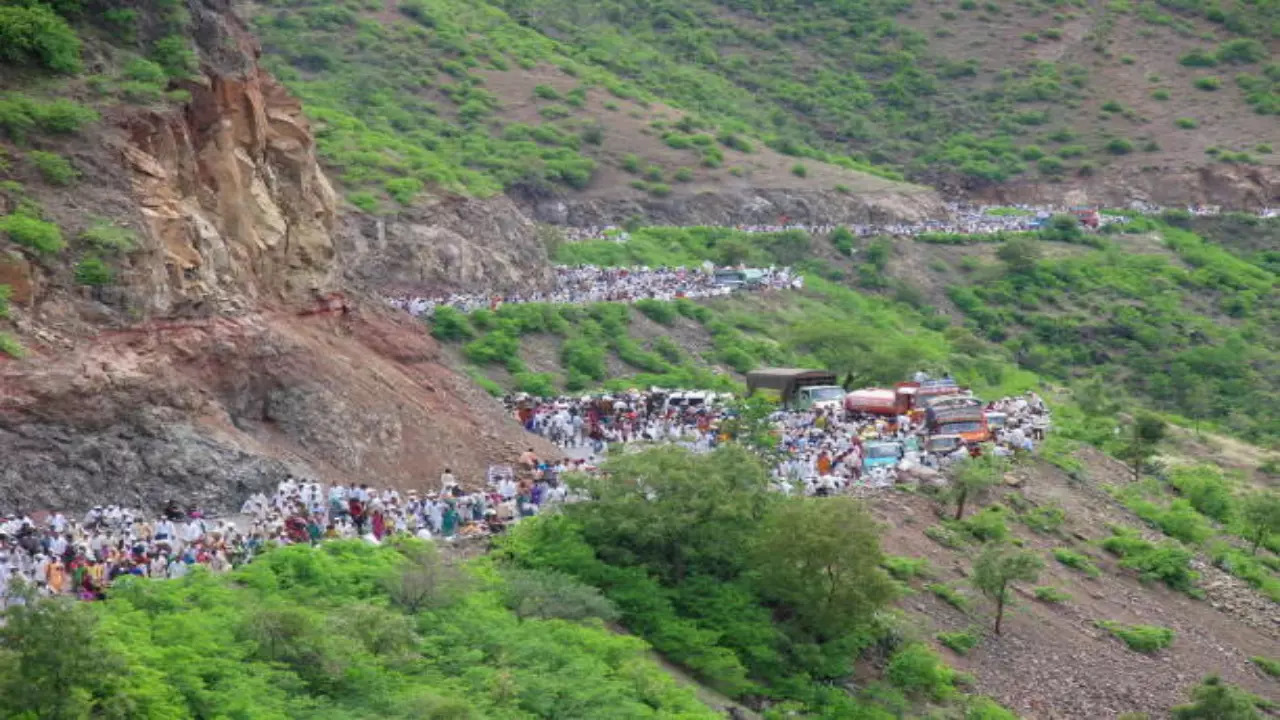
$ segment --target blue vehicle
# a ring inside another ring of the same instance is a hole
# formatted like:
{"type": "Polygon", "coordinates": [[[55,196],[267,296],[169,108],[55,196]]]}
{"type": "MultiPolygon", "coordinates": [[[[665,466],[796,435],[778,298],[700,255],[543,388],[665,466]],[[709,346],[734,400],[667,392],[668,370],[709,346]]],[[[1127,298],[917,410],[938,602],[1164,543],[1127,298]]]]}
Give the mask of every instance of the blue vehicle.
{"type": "Polygon", "coordinates": [[[898,442],[877,441],[867,443],[864,447],[865,453],[862,463],[863,470],[868,470],[878,467],[894,467],[904,456],[904,446],[898,442]]]}

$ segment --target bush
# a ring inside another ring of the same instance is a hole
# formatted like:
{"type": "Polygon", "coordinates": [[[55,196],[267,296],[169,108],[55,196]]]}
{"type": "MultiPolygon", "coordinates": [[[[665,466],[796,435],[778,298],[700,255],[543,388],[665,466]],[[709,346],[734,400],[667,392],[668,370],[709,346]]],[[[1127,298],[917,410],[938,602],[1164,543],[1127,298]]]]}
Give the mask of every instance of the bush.
{"type": "Polygon", "coordinates": [[[513,377],[516,389],[536,397],[555,397],[558,393],[554,376],[549,373],[516,372],[513,377]]]}
{"type": "Polygon", "coordinates": [[[66,158],[55,153],[40,151],[31,151],[26,155],[36,167],[44,179],[50,184],[63,186],[71,184],[79,177],[78,173],[66,158]]]}
{"type": "Polygon", "coordinates": [[[1108,152],[1114,155],[1122,155],[1127,154],[1133,151],[1134,147],[1133,143],[1129,140],[1124,138],[1114,138],[1107,143],[1105,147],[1108,152]]]}
{"type": "Polygon", "coordinates": [[[652,320],[662,325],[670,326],[674,323],[679,313],[674,303],[645,298],[635,302],[636,309],[652,320]]]}
{"type": "Polygon", "coordinates": [[[1099,621],[1098,625],[1126,643],[1129,648],[1136,651],[1151,654],[1172,644],[1175,634],[1173,630],[1159,626],[1137,625],[1125,625],[1109,621],[1099,621]]]}
{"type": "Polygon", "coordinates": [[[530,570],[515,568],[506,568],[501,572],[505,583],[502,592],[505,604],[521,618],[561,619],[576,622],[594,618],[609,622],[617,619],[619,615],[614,605],[595,588],[581,583],[568,574],[550,570],[530,570]]]}
{"type": "Polygon", "coordinates": [[[1044,534],[1056,533],[1065,522],[1065,513],[1060,507],[1052,506],[1045,506],[1036,508],[1020,517],[1021,521],[1034,531],[1044,534]]]}
{"type": "Polygon", "coordinates": [[[968,631],[960,632],[941,632],[936,635],[936,639],[943,645],[949,648],[961,656],[967,655],[967,653],[979,644],[981,638],[978,634],[968,631]]]}
{"type": "Polygon", "coordinates": [[[1179,59],[1180,64],[1189,67],[1212,67],[1217,65],[1218,60],[1212,52],[1199,49],[1195,49],[1181,56],[1179,59]]]}
{"type": "Polygon", "coordinates": [[[1039,586],[1034,589],[1034,594],[1037,599],[1044,602],[1057,604],[1072,599],[1069,594],[1056,588],[1048,586],[1039,586]]]}
{"type": "Polygon", "coordinates": [[[8,285],[0,284],[0,318],[5,318],[9,317],[10,300],[12,296],[12,288],[8,285]]]}
{"type": "Polygon", "coordinates": [[[1215,76],[1204,76],[1196,79],[1194,84],[1197,89],[1208,91],[1217,91],[1221,86],[1221,79],[1215,76]]]}
{"type": "Polygon", "coordinates": [[[961,535],[950,528],[942,525],[933,525],[926,528],[924,532],[926,536],[947,548],[956,549],[963,547],[965,543],[964,539],[961,535]]]}
{"type": "Polygon", "coordinates": [[[1018,716],[989,698],[983,697],[977,697],[972,700],[964,715],[964,720],[1018,720],[1018,716]]]}
{"type": "Polygon", "coordinates": [[[1176,127],[1183,129],[1193,129],[1197,128],[1199,123],[1196,119],[1188,117],[1180,117],[1175,120],[1176,127]]]}
{"type": "Polygon", "coordinates": [[[963,612],[967,612],[969,608],[969,599],[964,595],[954,588],[948,585],[939,583],[933,583],[926,586],[928,590],[954,608],[963,612]]]}
{"type": "Polygon", "coordinates": [[[929,565],[928,559],[903,556],[886,555],[881,564],[894,578],[904,581],[923,576],[927,574],[929,565]]]}
{"type": "Polygon", "coordinates": [[[1257,62],[1266,58],[1268,54],[1267,48],[1258,40],[1251,38],[1238,38],[1222,43],[1215,54],[1220,62],[1235,64],[1247,64],[1257,62]]]}
{"type": "Polygon", "coordinates": [[[106,253],[127,253],[136,247],[137,241],[136,235],[129,229],[115,225],[106,219],[96,219],[80,235],[80,239],[99,251],[106,253]]]}
{"type": "Polygon", "coordinates": [[[533,93],[536,98],[551,100],[559,100],[561,97],[560,93],[554,88],[548,85],[542,84],[534,86],[533,93]]]}
{"type": "Polygon", "coordinates": [[[127,63],[123,71],[124,77],[137,82],[159,85],[165,84],[168,79],[163,67],[156,63],[142,58],[136,58],[127,63]]]}
{"type": "Polygon", "coordinates": [[[1157,88],[1150,93],[1152,98],[1158,101],[1166,101],[1170,99],[1170,94],[1168,90],[1163,88],[1157,88]]]}
{"type": "Polygon", "coordinates": [[[38,65],[57,72],[72,74],[80,71],[80,40],[65,20],[45,5],[32,3],[27,5],[0,5],[0,60],[6,63],[38,65]]]}
{"type": "Polygon", "coordinates": [[[198,68],[198,61],[188,39],[184,35],[174,34],[165,37],[157,41],[153,47],[151,55],[152,59],[159,64],[170,78],[179,79],[185,79],[191,76],[198,68]]]}
{"type": "Polygon", "coordinates": [[[693,172],[689,168],[681,167],[676,172],[674,175],[674,179],[679,182],[689,182],[693,180],[693,172]]]}
{"type": "Polygon", "coordinates": [[[464,346],[463,350],[464,354],[469,361],[479,365],[490,364],[510,365],[512,358],[519,360],[519,354],[520,345],[519,338],[507,331],[495,330],[478,339],[471,342],[464,346]]]}
{"type": "Polygon", "coordinates": [[[1266,674],[1273,677],[1280,677],[1280,660],[1259,656],[1254,656],[1249,659],[1254,663],[1266,674]]]}
{"type": "Polygon", "coordinates": [[[1099,577],[1100,571],[1094,563],[1085,555],[1066,548],[1055,548],[1053,552],[1054,557],[1059,563],[1085,573],[1088,577],[1099,577]]]}
{"type": "Polygon", "coordinates": [[[4,332],[0,332],[0,353],[2,353],[16,359],[21,358],[25,355],[25,350],[21,344],[16,338],[9,334],[4,332]]]}
{"type": "Polygon", "coordinates": [[[88,286],[102,286],[110,284],[114,281],[114,274],[111,268],[104,263],[100,258],[94,255],[88,255],[81,259],[75,269],[75,279],[78,284],[88,286]]]}
{"type": "Polygon", "coordinates": [[[959,523],[967,533],[980,542],[997,542],[1007,539],[1009,534],[1008,528],[1005,522],[1005,513],[1000,508],[992,506],[984,509],[959,523]]]}
{"type": "Polygon", "coordinates": [[[22,214],[14,214],[0,217],[0,232],[4,232],[16,243],[45,254],[57,253],[66,246],[58,225],[22,214]]]}
{"type": "Polygon", "coordinates": [[[942,662],[937,654],[925,645],[913,642],[897,652],[891,659],[887,669],[886,676],[893,685],[914,696],[942,700],[952,695],[954,690],[955,671],[942,662]]]}
{"type": "Polygon", "coordinates": [[[792,166],[791,171],[792,174],[798,177],[803,178],[807,176],[807,167],[802,164],[796,164],[792,166]]]}
{"type": "Polygon", "coordinates": [[[438,340],[447,341],[457,341],[468,340],[474,337],[475,333],[465,314],[455,308],[445,305],[436,308],[430,322],[430,334],[438,340]]]}
{"type": "Polygon", "coordinates": [[[1173,589],[1193,593],[1198,574],[1190,569],[1191,552],[1170,543],[1156,545],[1143,539],[1130,529],[1119,528],[1114,535],[1103,541],[1103,548],[1122,559],[1121,566],[1139,571],[1143,580],[1149,581],[1160,580],[1173,589]]]}

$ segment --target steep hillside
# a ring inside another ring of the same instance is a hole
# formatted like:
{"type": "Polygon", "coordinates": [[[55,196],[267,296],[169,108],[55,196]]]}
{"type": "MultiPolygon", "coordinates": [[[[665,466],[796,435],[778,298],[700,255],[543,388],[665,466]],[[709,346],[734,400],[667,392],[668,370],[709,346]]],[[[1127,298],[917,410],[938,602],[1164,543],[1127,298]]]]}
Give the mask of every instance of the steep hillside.
{"type": "MultiPolygon", "coordinates": [[[[153,507],[175,494],[218,509],[238,505],[248,492],[270,488],[289,475],[357,481],[375,476],[408,486],[421,485],[450,465],[476,481],[489,463],[508,458],[528,444],[520,429],[491,406],[473,407],[478,391],[439,363],[438,349],[417,324],[386,309],[379,300],[339,289],[387,260],[385,250],[338,238],[336,196],[315,158],[312,135],[296,100],[256,64],[256,43],[225,2],[210,1],[107,13],[98,7],[63,7],[72,24],[43,5],[0,6],[3,33],[33,50],[7,55],[0,87],[0,281],[0,496],[10,505],[75,508],[114,501],[153,507]]],[[[467,279],[519,265],[525,282],[536,282],[546,257],[528,221],[509,205],[489,208],[490,236],[470,225],[470,247],[449,247],[447,217],[430,223],[432,261],[467,279]]],[[[401,219],[387,234],[410,249],[424,219],[448,214],[436,206],[401,219]]]]}
{"type": "Polygon", "coordinates": [[[495,6],[442,0],[348,3],[316,0],[247,6],[264,44],[266,64],[303,99],[316,125],[321,157],[335,168],[352,204],[368,211],[390,212],[440,190],[482,196],[507,191],[543,220],[580,225],[619,223],[633,215],[671,223],[774,222],[782,214],[813,222],[851,221],[875,211],[882,216],[922,217],[940,211],[928,191],[863,172],[876,170],[841,154],[792,159],[761,143],[759,131],[670,106],[658,94],[621,78],[608,68],[573,56],[574,49],[520,25],[495,6]]]}
{"type": "Polygon", "coordinates": [[[722,0],[681,3],[506,0],[500,3],[516,19],[563,42],[579,61],[602,64],[636,84],[736,130],[757,129],[784,151],[804,153],[803,146],[856,154],[876,163],[899,167],[913,178],[970,191],[1014,179],[1014,196],[1026,182],[1039,186],[1025,194],[1058,200],[1071,188],[1083,188],[1092,200],[1118,204],[1146,197],[1163,203],[1214,201],[1258,206],[1275,197],[1275,117],[1280,67],[1274,61],[1278,17],[1270,3],[1128,2],[930,2],[752,3],[722,0]],[[1241,183],[1189,176],[1184,188],[1155,174],[1213,165],[1220,160],[1240,166],[1210,171],[1241,183]]]}

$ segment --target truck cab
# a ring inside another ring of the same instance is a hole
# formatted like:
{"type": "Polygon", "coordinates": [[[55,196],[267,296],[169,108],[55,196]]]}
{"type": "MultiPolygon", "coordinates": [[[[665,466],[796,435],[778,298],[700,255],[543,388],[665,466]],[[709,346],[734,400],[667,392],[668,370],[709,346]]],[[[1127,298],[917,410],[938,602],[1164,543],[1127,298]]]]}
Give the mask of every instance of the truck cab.
{"type": "Polygon", "coordinates": [[[865,452],[862,464],[863,470],[869,470],[878,467],[893,467],[905,456],[904,446],[898,442],[869,442],[864,445],[865,452]]]}
{"type": "Polygon", "coordinates": [[[809,409],[813,408],[830,409],[837,409],[841,406],[846,394],[843,388],[836,385],[820,385],[818,386],[802,387],[797,391],[794,406],[798,409],[809,409]]]}

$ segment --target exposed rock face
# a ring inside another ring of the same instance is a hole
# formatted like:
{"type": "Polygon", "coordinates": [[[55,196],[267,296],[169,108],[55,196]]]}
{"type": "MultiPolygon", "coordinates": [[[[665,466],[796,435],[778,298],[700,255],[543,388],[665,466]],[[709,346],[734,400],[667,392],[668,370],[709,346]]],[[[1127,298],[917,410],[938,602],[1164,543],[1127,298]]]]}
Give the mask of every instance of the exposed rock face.
{"type": "Polygon", "coordinates": [[[343,259],[335,242],[335,196],[314,156],[313,140],[297,101],[257,65],[255,43],[224,0],[187,0],[200,46],[201,77],[188,85],[192,100],[181,107],[116,112],[96,136],[72,138],[59,150],[73,157],[85,177],[76,193],[49,193],[38,200],[72,237],[99,215],[136,230],[139,246],[120,259],[118,285],[88,291],[74,286],[70,262],[43,261],[0,248],[0,281],[14,287],[13,323],[30,353],[18,362],[0,354],[0,507],[72,509],[117,501],[155,509],[170,498],[212,509],[237,509],[248,493],[272,488],[288,475],[337,482],[429,488],[447,465],[468,485],[482,484],[487,464],[511,461],[529,445],[554,458],[554,448],[528,435],[490,398],[440,363],[436,346],[419,323],[358,292],[329,293],[356,280],[394,278],[421,285],[438,276],[483,285],[492,277],[515,284],[537,282],[548,269],[534,226],[507,201],[448,201],[388,222],[385,233],[351,220],[343,259]]]}
{"type": "Polygon", "coordinates": [[[538,221],[568,226],[594,226],[619,225],[637,216],[653,224],[682,225],[705,225],[774,224],[784,217],[793,222],[811,225],[904,221],[914,221],[945,216],[944,204],[934,192],[923,189],[914,193],[870,194],[849,194],[832,191],[807,191],[762,189],[744,190],[726,189],[721,191],[663,198],[592,199],[580,200],[560,196],[519,198],[521,203],[538,221]]]}
{"type": "Polygon", "coordinates": [[[449,197],[437,199],[428,206],[412,208],[385,219],[353,214],[343,218],[337,235],[347,281],[375,292],[419,292],[485,288],[500,291],[542,286],[551,280],[548,254],[533,222],[506,196],[482,200],[449,197]]]}
{"type": "Polygon", "coordinates": [[[1059,204],[1085,204],[1109,207],[1127,207],[1144,204],[1166,207],[1181,207],[1189,205],[1215,205],[1230,209],[1254,211],[1280,204],[1280,167],[1216,164],[1204,166],[1113,171],[1094,177],[1072,177],[1059,182],[1014,181],[983,187],[963,187],[956,185],[952,189],[979,201],[998,203],[1059,204]]]}

